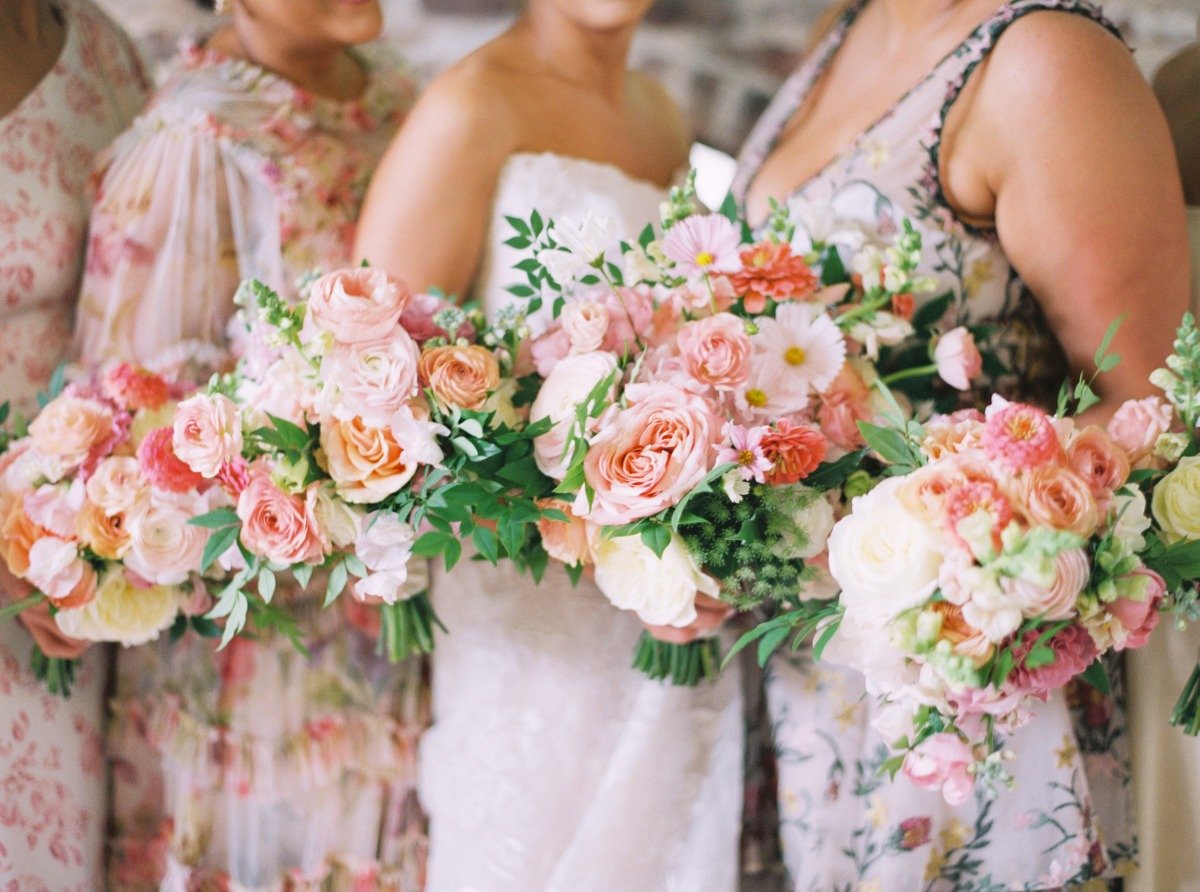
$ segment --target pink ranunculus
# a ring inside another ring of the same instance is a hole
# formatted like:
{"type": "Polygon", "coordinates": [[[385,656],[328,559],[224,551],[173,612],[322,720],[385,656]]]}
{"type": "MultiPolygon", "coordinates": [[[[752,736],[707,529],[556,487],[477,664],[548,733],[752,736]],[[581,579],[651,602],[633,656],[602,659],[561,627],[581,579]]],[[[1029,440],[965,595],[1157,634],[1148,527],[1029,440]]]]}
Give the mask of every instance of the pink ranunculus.
{"type": "Polygon", "coordinates": [[[1124,402],[1108,422],[1107,432],[1120,447],[1125,450],[1132,465],[1141,466],[1152,457],[1156,442],[1161,435],[1169,430],[1173,420],[1173,408],[1159,396],[1124,402]]]}
{"type": "Polygon", "coordinates": [[[287,494],[274,485],[267,475],[255,476],[238,498],[237,513],[242,523],[242,541],[250,551],[272,562],[288,565],[320,562],[324,556],[324,548],[319,528],[303,497],[287,494]]]}
{"type": "Polygon", "coordinates": [[[126,411],[135,412],[145,409],[157,409],[166,403],[170,397],[170,387],[162,377],[145,369],[139,368],[128,363],[120,363],[107,370],[100,382],[100,387],[105,396],[126,411]]]}
{"type": "Polygon", "coordinates": [[[1038,468],[1024,478],[1021,494],[1024,511],[1031,523],[1044,525],[1057,530],[1066,530],[1086,538],[1093,534],[1102,518],[1099,507],[1087,481],[1071,470],[1055,465],[1046,465],[1038,468]]]}
{"type": "Polygon", "coordinates": [[[1021,641],[1013,645],[1015,667],[1009,677],[1007,684],[1016,690],[1040,697],[1062,688],[1070,681],[1085,670],[1095,659],[1098,653],[1094,640],[1083,626],[1072,624],[1051,637],[1046,643],[1054,654],[1053,662],[1036,668],[1027,667],[1024,660],[1041,634],[1039,629],[1030,630],[1021,641]]]}
{"type": "Polygon", "coordinates": [[[1126,451],[1110,438],[1104,430],[1096,426],[1088,426],[1074,435],[1068,443],[1066,451],[1067,465],[1087,482],[1101,508],[1105,510],[1115,491],[1125,484],[1131,469],[1131,464],[1126,451]]]}
{"type": "Polygon", "coordinates": [[[558,509],[568,516],[567,521],[543,518],[538,520],[537,525],[543,546],[551,558],[571,566],[579,566],[590,562],[590,553],[586,523],[574,515],[568,502],[556,499],[541,499],[537,504],[544,509],[558,509]]]}
{"type": "Polygon", "coordinates": [[[127,511],[136,502],[146,486],[146,481],[142,476],[138,460],[130,456],[112,456],[101,461],[95,471],[87,480],[86,489],[87,498],[98,506],[106,515],[111,516],[127,511]]]}
{"type": "Polygon", "coordinates": [[[379,427],[386,425],[397,412],[419,393],[417,368],[421,354],[415,342],[405,332],[398,330],[378,341],[349,344],[335,344],[324,357],[321,364],[322,391],[316,407],[321,414],[327,413],[344,421],[358,416],[368,425],[379,427]]]}
{"type": "Polygon", "coordinates": [[[719,314],[688,323],[681,328],[677,338],[678,350],[693,378],[699,382],[718,391],[727,391],[739,387],[748,379],[750,367],[750,357],[753,347],[744,324],[739,318],[728,313],[719,314]]]}
{"type": "Polygon", "coordinates": [[[870,390],[850,363],[846,363],[825,392],[821,394],[817,417],[822,432],[833,446],[846,452],[854,450],[862,446],[864,442],[858,426],[858,421],[869,421],[873,415],[868,402],[870,390]]]}
{"type": "Polygon", "coordinates": [[[1146,645],[1160,618],[1159,607],[1166,592],[1166,585],[1161,576],[1148,568],[1141,567],[1127,574],[1131,577],[1140,577],[1146,580],[1146,595],[1140,600],[1122,597],[1109,604],[1107,609],[1125,631],[1124,639],[1116,644],[1116,650],[1141,648],[1146,645]]]}
{"type": "Polygon", "coordinates": [[[585,476],[595,495],[589,512],[584,499],[575,507],[596,524],[619,525],[652,515],[679,502],[710,471],[715,454],[712,448],[719,438],[720,424],[707,400],[666,383],[631,385],[625,389],[630,405],[621,411],[595,437],[585,459],[585,476]]]}
{"type": "Polygon", "coordinates": [[[577,354],[593,352],[600,349],[608,332],[610,321],[610,311],[606,305],[598,301],[582,299],[576,299],[565,302],[559,317],[563,332],[569,337],[571,352],[577,354]]]}
{"type": "Polygon", "coordinates": [[[198,489],[204,484],[204,478],[177,457],[173,448],[173,432],[171,427],[162,427],[151,431],[146,435],[138,449],[137,458],[142,475],[151,485],[168,492],[183,493],[198,489]]]}
{"type": "Polygon", "coordinates": [[[1057,433],[1050,417],[1042,410],[1029,405],[1008,402],[994,396],[992,404],[988,407],[983,435],[983,446],[989,456],[1012,471],[1025,471],[1044,465],[1054,460],[1061,448],[1057,433]]]}
{"type": "Polygon", "coordinates": [[[126,519],[126,528],[131,539],[125,562],[126,568],[153,585],[173,586],[185,582],[192,573],[198,572],[210,531],[190,523],[191,519],[206,512],[207,507],[203,499],[174,496],[160,493],[152,493],[139,501],[129,512],[126,519]]]}
{"type": "Polygon", "coordinates": [[[571,353],[571,341],[569,336],[558,322],[530,342],[530,354],[534,367],[539,375],[545,378],[549,377],[556,365],[560,361],[571,353]]]}
{"type": "Polygon", "coordinates": [[[1078,599],[1089,580],[1092,568],[1086,552],[1079,547],[1058,553],[1055,560],[1055,580],[1047,590],[1021,578],[1012,579],[1009,588],[1020,606],[1024,615],[1029,618],[1038,617],[1054,621],[1066,619],[1074,615],[1078,599]]]}
{"type": "Polygon", "coordinates": [[[380,269],[372,268],[342,269],[328,274],[313,282],[308,303],[308,321],[319,330],[327,332],[337,341],[354,344],[374,341],[387,336],[395,329],[411,299],[409,291],[403,284],[380,269]]]}
{"type": "Polygon", "coordinates": [[[243,442],[241,416],[237,404],[222,394],[209,395],[201,393],[181,402],[177,407],[172,429],[172,448],[175,456],[193,471],[205,478],[213,478],[220,472],[221,468],[241,453],[243,442]]]}
{"type": "Polygon", "coordinates": [[[35,490],[26,492],[23,502],[25,512],[34,523],[62,538],[71,540],[76,537],[76,526],[75,521],[84,501],[84,485],[77,479],[71,486],[44,485],[35,490]]]}
{"type": "Polygon", "coordinates": [[[95,572],[80,556],[76,544],[54,536],[47,536],[37,540],[29,550],[29,568],[24,578],[33,585],[53,603],[61,609],[69,609],[82,606],[90,600],[95,590],[95,572]]]}
{"type": "Polygon", "coordinates": [[[942,732],[928,737],[905,756],[902,770],[905,777],[918,788],[939,790],[947,804],[953,807],[961,806],[967,802],[973,790],[974,781],[970,768],[974,760],[971,750],[957,735],[950,732],[942,732]]]}
{"type": "Polygon", "coordinates": [[[77,467],[87,461],[95,449],[113,438],[115,419],[113,411],[106,405],[96,400],[64,393],[48,403],[29,426],[29,435],[34,448],[42,454],[56,459],[69,468],[77,467]]]}
{"type": "Polygon", "coordinates": [[[934,357],[939,377],[958,390],[964,391],[969,389],[972,380],[982,372],[982,357],[969,330],[961,326],[943,335],[937,342],[934,357]]]}

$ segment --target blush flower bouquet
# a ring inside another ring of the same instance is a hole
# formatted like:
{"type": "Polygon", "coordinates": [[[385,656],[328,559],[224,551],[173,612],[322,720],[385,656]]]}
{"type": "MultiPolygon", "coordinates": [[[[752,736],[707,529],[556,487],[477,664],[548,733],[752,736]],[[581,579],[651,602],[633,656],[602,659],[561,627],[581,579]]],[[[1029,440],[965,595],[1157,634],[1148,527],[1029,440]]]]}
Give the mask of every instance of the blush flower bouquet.
{"type": "Polygon", "coordinates": [[[167,379],[151,371],[124,363],[113,365],[64,387],[61,369],[41,399],[42,409],[8,446],[0,461],[0,558],[26,594],[0,609],[3,618],[22,613],[35,638],[33,671],[52,693],[70,694],[77,659],[89,642],[115,642],[127,647],[151,642],[168,629],[178,636],[189,626],[206,635],[216,634],[216,626],[203,616],[210,605],[205,580],[197,573],[210,535],[189,520],[231,500],[225,478],[207,479],[191,470],[175,453],[170,422],[176,403],[196,387],[187,381],[167,379]]]}
{"type": "MultiPolygon", "coordinates": [[[[590,216],[582,221],[510,218],[510,246],[528,253],[517,266],[527,280],[508,289],[549,320],[528,346],[532,373],[521,381],[521,392],[533,394],[530,418],[552,426],[533,442],[537,467],[557,484],[547,506],[564,516],[540,523],[545,550],[578,574],[590,566],[601,591],[620,609],[634,611],[647,626],[685,627],[697,619],[697,597],[718,598],[743,610],[767,602],[781,606],[789,621],[767,630],[763,647],[774,647],[795,622],[813,629],[837,608],[823,556],[842,487],[868,453],[856,422],[879,415],[889,352],[921,342],[931,363],[916,375],[908,365],[894,379],[923,385],[940,371],[944,396],[968,385],[984,362],[970,330],[943,326],[946,299],[932,299],[918,311],[914,296],[929,293],[934,284],[916,274],[921,248],[918,234],[906,225],[892,246],[863,246],[852,255],[798,232],[785,210],[777,207],[761,237],[754,235],[729,202],[720,214],[699,209],[690,184],[672,192],[657,229],[648,224],[636,244],[615,241],[611,222],[590,216]]],[[[714,674],[721,663],[715,637],[677,646],[646,634],[638,645],[633,664],[648,675],[688,686],[714,674]]]]}

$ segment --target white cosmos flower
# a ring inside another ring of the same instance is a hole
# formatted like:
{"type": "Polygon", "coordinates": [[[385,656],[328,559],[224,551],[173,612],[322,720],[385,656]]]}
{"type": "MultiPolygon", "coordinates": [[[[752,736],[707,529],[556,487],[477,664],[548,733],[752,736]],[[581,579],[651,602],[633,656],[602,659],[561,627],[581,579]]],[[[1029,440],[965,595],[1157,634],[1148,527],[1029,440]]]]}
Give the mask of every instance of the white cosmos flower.
{"type": "Polygon", "coordinates": [[[862,227],[853,221],[837,217],[831,204],[827,203],[815,204],[800,200],[795,200],[790,203],[791,218],[797,226],[791,242],[792,249],[801,255],[809,254],[817,245],[826,246],[835,245],[846,250],[851,255],[859,251],[866,241],[866,235],[862,227]]]}
{"type": "Polygon", "coordinates": [[[846,344],[841,332],[831,318],[817,306],[809,303],[786,303],[778,308],[774,319],[764,318],[759,320],[759,331],[753,338],[756,351],[768,357],[770,371],[779,376],[775,388],[786,394],[780,401],[793,403],[795,408],[803,408],[810,394],[824,392],[842,369],[846,356],[846,344]]]}
{"type": "Polygon", "coordinates": [[[536,258],[560,285],[568,285],[585,275],[613,244],[615,237],[615,226],[611,219],[599,216],[589,210],[580,222],[565,217],[555,221],[552,232],[559,248],[540,251],[536,258]]]}

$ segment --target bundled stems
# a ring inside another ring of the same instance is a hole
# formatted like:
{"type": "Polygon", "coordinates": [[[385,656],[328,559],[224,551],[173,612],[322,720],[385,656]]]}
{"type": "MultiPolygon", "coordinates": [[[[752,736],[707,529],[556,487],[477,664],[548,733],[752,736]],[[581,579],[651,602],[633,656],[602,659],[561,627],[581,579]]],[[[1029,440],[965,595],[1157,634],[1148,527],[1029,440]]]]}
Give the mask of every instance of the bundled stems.
{"type": "Polygon", "coordinates": [[[381,628],[379,642],[379,652],[386,655],[391,663],[400,663],[415,654],[427,654],[432,652],[434,647],[433,629],[435,625],[445,633],[445,628],[434,612],[427,592],[423,591],[408,599],[381,606],[381,628]]]}
{"type": "Polygon", "coordinates": [[[32,653],[31,662],[31,669],[37,679],[45,684],[48,691],[52,694],[64,697],[69,697],[75,681],[77,661],[73,660],[48,657],[40,649],[35,647],[32,653]]]}
{"type": "Polygon", "coordinates": [[[643,632],[635,649],[633,667],[655,680],[670,679],[675,686],[694,686],[703,681],[715,678],[719,672],[721,659],[720,646],[716,638],[701,639],[685,644],[672,644],[658,640],[647,632],[643,632]]]}
{"type": "Polygon", "coordinates": [[[1190,736],[1200,735],[1200,663],[1194,669],[1172,713],[1170,721],[1173,726],[1179,727],[1190,736]]]}

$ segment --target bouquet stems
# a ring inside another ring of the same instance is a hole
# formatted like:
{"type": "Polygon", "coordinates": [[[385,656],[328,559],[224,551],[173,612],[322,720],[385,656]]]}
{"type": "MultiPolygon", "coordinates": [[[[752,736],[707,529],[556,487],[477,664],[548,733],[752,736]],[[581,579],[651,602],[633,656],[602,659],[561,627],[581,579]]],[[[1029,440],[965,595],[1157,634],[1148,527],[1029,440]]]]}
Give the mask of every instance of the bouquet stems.
{"type": "Polygon", "coordinates": [[[1190,736],[1200,735],[1200,663],[1194,669],[1172,713],[1170,720],[1173,726],[1180,727],[1190,736]]]}
{"type": "Polygon", "coordinates": [[[52,694],[64,697],[69,697],[75,678],[77,664],[76,660],[47,657],[39,648],[35,647],[32,652],[31,663],[31,668],[36,678],[45,684],[48,691],[52,694]]]}
{"type": "Polygon", "coordinates": [[[381,606],[381,627],[378,651],[387,655],[390,662],[398,663],[415,654],[427,654],[432,652],[434,647],[434,626],[447,631],[433,610],[427,591],[422,591],[410,598],[381,606]]]}
{"type": "Polygon", "coordinates": [[[669,679],[676,686],[694,686],[705,680],[716,678],[720,669],[720,646],[716,638],[701,639],[685,644],[672,644],[658,640],[647,632],[643,632],[635,649],[633,666],[652,679],[658,680],[669,679]]]}

